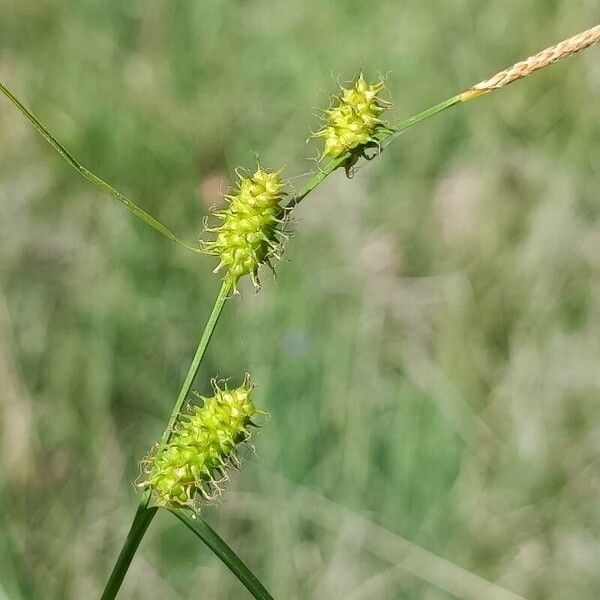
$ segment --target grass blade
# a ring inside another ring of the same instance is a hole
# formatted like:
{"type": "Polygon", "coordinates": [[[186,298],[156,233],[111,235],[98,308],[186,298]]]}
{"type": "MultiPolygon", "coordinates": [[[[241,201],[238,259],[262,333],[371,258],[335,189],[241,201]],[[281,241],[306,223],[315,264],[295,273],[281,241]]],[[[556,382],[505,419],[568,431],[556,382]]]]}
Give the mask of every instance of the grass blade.
{"type": "Polygon", "coordinates": [[[154,507],[147,508],[141,504],[138,508],[123,547],[111,574],[110,578],[101,596],[101,600],[113,600],[116,596],[120,588],[134,556],[145,533],[156,513],[158,509],[154,507]]]}
{"type": "Polygon", "coordinates": [[[169,510],[181,521],[211,549],[225,564],[250,592],[256,600],[274,600],[271,595],[253,573],[219,535],[199,516],[192,516],[191,511],[183,509],[174,509],[169,510]]]}
{"type": "Polygon", "coordinates": [[[25,117],[48,143],[64,160],[85,178],[126,207],[129,211],[149,226],[171,241],[189,250],[200,253],[200,249],[181,240],[163,224],[141,208],[106,182],[79,163],[60,141],[59,142],[49,130],[26,105],[17,98],[5,85],[0,82],[0,90],[25,117]]]}

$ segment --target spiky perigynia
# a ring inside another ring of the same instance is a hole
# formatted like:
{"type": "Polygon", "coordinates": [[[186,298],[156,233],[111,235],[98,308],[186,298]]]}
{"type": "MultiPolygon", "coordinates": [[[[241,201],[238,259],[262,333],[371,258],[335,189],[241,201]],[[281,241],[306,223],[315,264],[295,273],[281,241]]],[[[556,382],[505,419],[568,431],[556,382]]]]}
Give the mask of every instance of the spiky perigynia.
{"type": "Polygon", "coordinates": [[[186,413],[182,415],[167,443],[156,447],[144,461],[144,479],[138,486],[152,491],[157,505],[174,508],[184,506],[197,507],[200,499],[211,499],[221,490],[220,483],[227,479],[227,467],[239,465],[238,447],[249,439],[252,419],[258,412],[251,398],[253,387],[248,374],[240,387],[230,389],[225,382],[222,388],[213,380],[214,395],[208,398],[202,397],[202,406],[189,407],[186,413]]]}
{"type": "Polygon", "coordinates": [[[371,84],[367,83],[361,73],[350,89],[341,88],[342,94],[334,98],[332,106],[325,111],[326,119],[326,125],[314,134],[315,137],[324,137],[325,143],[321,158],[328,156],[336,158],[374,141],[374,136],[378,129],[383,127],[383,122],[380,118],[388,103],[377,96],[384,88],[384,80],[371,84]]]}
{"type": "Polygon", "coordinates": [[[283,235],[278,226],[282,221],[285,210],[281,203],[284,196],[284,184],[281,177],[281,171],[270,171],[259,167],[252,175],[245,177],[238,173],[240,181],[234,193],[225,195],[229,207],[212,213],[223,222],[217,227],[204,229],[216,233],[216,240],[203,243],[203,252],[216,256],[221,260],[214,272],[227,268],[226,278],[230,279],[234,291],[239,278],[249,273],[254,283],[258,288],[258,267],[264,263],[268,264],[271,257],[280,258],[282,247],[281,239],[283,235]]]}

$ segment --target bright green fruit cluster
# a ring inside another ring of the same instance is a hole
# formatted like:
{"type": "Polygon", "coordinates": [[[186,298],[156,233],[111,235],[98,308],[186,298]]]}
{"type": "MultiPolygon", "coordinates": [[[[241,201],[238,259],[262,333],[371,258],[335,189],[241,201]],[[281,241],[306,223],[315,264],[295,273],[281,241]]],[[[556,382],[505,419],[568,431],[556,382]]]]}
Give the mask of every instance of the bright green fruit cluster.
{"type": "Polygon", "coordinates": [[[379,117],[384,110],[387,103],[376,96],[384,87],[383,81],[373,84],[368,84],[361,74],[354,84],[350,89],[342,88],[342,94],[336,98],[333,106],[325,112],[326,116],[326,126],[313,135],[317,137],[323,137],[325,141],[322,157],[328,156],[336,158],[354,149],[373,141],[373,137],[379,127],[383,125],[383,121],[379,117]]]}
{"type": "Polygon", "coordinates": [[[280,204],[284,196],[281,171],[274,172],[258,168],[254,174],[248,177],[241,177],[236,193],[224,196],[228,203],[228,207],[213,214],[223,222],[220,226],[207,231],[214,231],[217,235],[214,241],[204,243],[203,251],[208,254],[218,256],[220,260],[215,272],[224,267],[228,270],[226,277],[230,279],[234,288],[240,277],[250,273],[254,283],[258,286],[257,273],[260,265],[268,262],[270,257],[279,255],[280,246],[278,225],[281,221],[285,209],[280,204]]]}
{"type": "Polygon", "coordinates": [[[249,427],[253,425],[251,419],[258,412],[251,399],[253,386],[247,376],[242,385],[230,390],[225,383],[223,390],[214,382],[215,395],[209,398],[202,397],[203,405],[199,407],[191,407],[181,418],[167,444],[157,447],[145,461],[145,480],[138,485],[154,492],[157,505],[169,507],[193,506],[200,498],[211,499],[220,490],[219,485],[226,477],[227,466],[239,464],[237,453],[239,445],[250,437],[249,427]]]}

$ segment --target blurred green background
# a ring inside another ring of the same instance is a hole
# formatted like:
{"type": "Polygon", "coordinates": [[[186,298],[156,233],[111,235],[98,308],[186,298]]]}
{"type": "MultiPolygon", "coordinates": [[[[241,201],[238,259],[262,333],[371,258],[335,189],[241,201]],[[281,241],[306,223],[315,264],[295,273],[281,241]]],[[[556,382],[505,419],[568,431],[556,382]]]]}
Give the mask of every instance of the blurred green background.
{"type": "MultiPolygon", "coordinates": [[[[250,289],[229,303],[195,385],[200,393],[208,391],[210,377],[254,375],[257,402],[272,414],[249,457],[216,507],[205,509],[205,516],[280,599],[564,599],[600,597],[600,50],[593,49],[482,100],[452,109],[406,133],[349,181],[338,171],[301,205],[276,284],[267,272],[260,295],[250,289]]],[[[232,1],[2,0],[0,8],[0,76],[84,163],[188,240],[197,241],[203,218],[239,165],[281,166],[298,189],[319,145],[304,142],[337,83],[363,70],[370,78],[386,73],[395,120],[423,110],[528,55],[599,22],[597,0],[466,0],[383,2],[315,0],[300,2],[232,1]]],[[[143,225],[63,163],[4,98],[0,98],[0,596],[1,600],[97,599],[133,517],[138,461],[159,437],[219,285],[212,261],[177,248],[143,225]]],[[[170,515],[160,515],[153,524],[124,583],[121,598],[173,600],[250,597],[221,563],[170,515]]]]}

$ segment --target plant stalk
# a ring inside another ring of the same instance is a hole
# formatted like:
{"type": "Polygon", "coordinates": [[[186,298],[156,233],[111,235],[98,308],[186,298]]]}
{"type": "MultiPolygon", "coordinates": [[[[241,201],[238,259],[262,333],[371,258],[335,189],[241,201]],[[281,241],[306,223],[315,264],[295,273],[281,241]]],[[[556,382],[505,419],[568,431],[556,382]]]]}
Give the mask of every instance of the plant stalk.
{"type": "Polygon", "coordinates": [[[430,108],[404,120],[400,121],[390,128],[390,131],[380,137],[380,141],[389,143],[393,139],[405,130],[412,126],[437,114],[449,108],[462,101],[460,93],[430,108]]]}
{"type": "Polygon", "coordinates": [[[171,412],[167,426],[161,438],[161,445],[166,444],[170,438],[176,421],[190,390],[215,328],[232,288],[231,280],[225,279],[216,298],[210,315],[200,340],[191,364],[189,368],[175,403],[171,412]]]}
{"type": "Polygon", "coordinates": [[[154,507],[149,508],[143,505],[139,505],[126,539],[110,577],[102,595],[100,600],[114,600],[120,588],[134,556],[145,533],[156,513],[158,509],[154,507]]]}
{"type": "MultiPolygon", "coordinates": [[[[170,439],[174,426],[189,392],[226,301],[232,289],[231,283],[226,279],[222,285],[202,335],[195,354],[170,415],[169,420],[161,438],[160,444],[165,445],[170,439]]],[[[157,509],[149,506],[151,498],[150,492],[146,491],[142,497],[132,527],[123,547],[101,600],[112,600],[115,596],[140,542],[157,509]],[[148,515],[148,511],[154,511],[147,519],[143,528],[136,526],[136,521],[140,521],[142,515],[148,515]]],[[[401,121],[381,136],[381,141],[395,137],[408,128],[446,109],[460,101],[460,95],[451,98],[408,119],[401,121]]],[[[329,175],[346,161],[350,152],[328,163],[318,174],[314,176],[288,204],[287,208],[293,208],[322,182],[329,175]]]]}
{"type": "MultiPolygon", "coordinates": [[[[151,495],[148,491],[143,494],[132,524],[131,528],[116,562],[103,594],[100,600],[112,600],[116,595],[123,581],[125,575],[137,550],[138,546],[158,508],[149,506],[151,495]]],[[[224,280],[216,299],[212,310],[201,337],[193,359],[172,410],[166,427],[163,433],[160,444],[164,445],[168,442],[181,409],[189,393],[194,380],[226,301],[231,290],[231,284],[229,280],[224,280]]]]}

